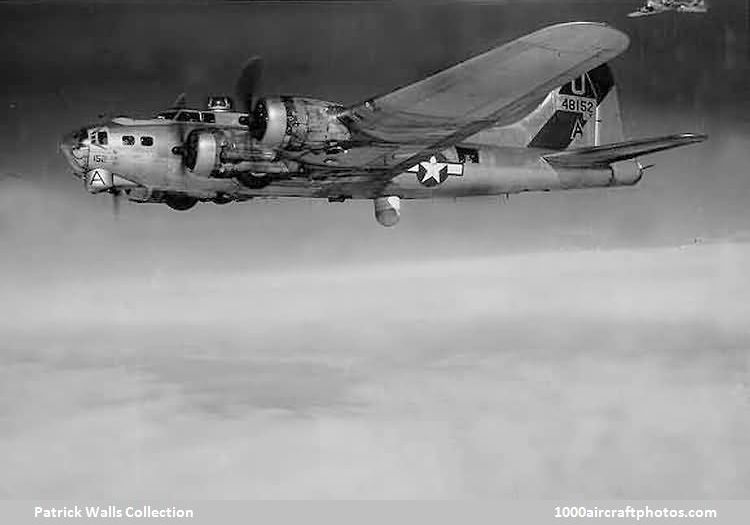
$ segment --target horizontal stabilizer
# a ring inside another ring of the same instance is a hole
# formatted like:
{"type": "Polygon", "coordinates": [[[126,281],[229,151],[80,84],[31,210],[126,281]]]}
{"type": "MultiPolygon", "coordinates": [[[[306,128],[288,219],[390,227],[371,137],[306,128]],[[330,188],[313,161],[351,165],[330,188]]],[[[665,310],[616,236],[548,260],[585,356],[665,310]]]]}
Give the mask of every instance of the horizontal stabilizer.
{"type": "Polygon", "coordinates": [[[578,168],[601,167],[617,162],[635,158],[639,156],[705,141],[708,137],[702,134],[681,134],[655,138],[634,140],[592,147],[586,147],[552,153],[544,156],[545,160],[555,166],[578,168]]]}

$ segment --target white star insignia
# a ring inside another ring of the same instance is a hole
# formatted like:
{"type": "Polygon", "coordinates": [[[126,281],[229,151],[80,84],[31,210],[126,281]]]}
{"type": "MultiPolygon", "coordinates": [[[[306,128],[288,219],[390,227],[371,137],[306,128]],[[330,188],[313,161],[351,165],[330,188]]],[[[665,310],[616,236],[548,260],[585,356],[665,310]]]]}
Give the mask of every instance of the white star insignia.
{"type": "Polygon", "coordinates": [[[419,164],[425,169],[425,174],[422,178],[422,182],[426,182],[427,180],[432,179],[439,184],[442,180],[441,174],[446,167],[446,163],[439,162],[435,156],[431,156],[428,162],[422,162],[419,164]]]}
{"type": "Polygon", "coordinates": [[[459,163],[446,162],[443,158],[433,154],[428,161],[423,161],[406,171],[412,172],[417,174],[417,178],[420,183],[430,187],[438,185],[442,183],[447,179],[448,175],[454,175],[461,176],[463,173],[463,165],[459,163]]]}

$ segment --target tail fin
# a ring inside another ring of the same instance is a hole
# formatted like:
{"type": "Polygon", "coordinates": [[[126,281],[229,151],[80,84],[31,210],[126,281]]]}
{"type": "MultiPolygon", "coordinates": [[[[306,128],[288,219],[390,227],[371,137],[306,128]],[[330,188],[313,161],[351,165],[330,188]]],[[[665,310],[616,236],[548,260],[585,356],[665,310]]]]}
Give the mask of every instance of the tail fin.
{"type": "Polygon", "coordinates": [[[543,102],[529,115],[513,126],[521,128],[527,138],[526,146],[536,148],[555,150],[595,146],[624,140],[617,90],[611,69],[606,63],[549,93],[543,102]]]}
{"type": "Polygon", "coordinates": [[[638,161],[638,156],[704,141],[708,137],[697,134],[686,134],[630,141],[625,141],[617,90],[611,69],[606,63],[549,93],[542,103],[526,117],[511,125],[491,128],[472,137],[467,141],[481,145],[498,145],[512,147],[526,147],[543,149],[542,158],[553,167],[577,169],[600,168],[612,168],[614,185],[633,185],[640,179],[645,168],[638,161]]]}

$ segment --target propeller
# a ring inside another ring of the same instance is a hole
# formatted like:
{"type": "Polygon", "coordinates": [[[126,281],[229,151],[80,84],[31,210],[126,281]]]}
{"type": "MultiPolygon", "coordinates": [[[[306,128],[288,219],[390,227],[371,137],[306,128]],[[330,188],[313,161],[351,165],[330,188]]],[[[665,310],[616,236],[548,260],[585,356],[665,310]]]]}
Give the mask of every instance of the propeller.
{"type": "MultiPolygon", "coordinates": [[[[261,57],[255,56],[246,61],[237,80],[235,87],[235,93],[240,107],[248,113],[250,119],[249,126],[252,126],[252,114],[262,75],[263,61],[261,57]]],[[[176,121],[178,145],[172,148],[172,153],[181,157],[180,167],[183,177],[185,176],[188,162],[195,159],[187,159],[190,152],[187,142],[190,138],[186,131],[186,123],[182,121],[176,121]]],[[[182,93],[174,100],[173,109],[181,109],[186,107],[187,95],[182,93]]]]}
{"type": "MultiPolygon", "coordinates": [[[[186,125],[184,121],[178,121],[176,122],[178,141],[178,145],[172,148],[172,153],[181,157],[180,167],[183,178],[184,178],[186,169],[185,162],[185,158],[187,150],[185,145],[186,137],[186,125]]],[[[182,91],[175,99],[171,107],[172,109],[179,110],[187,107],[187,94],[182,91]]]]}
{"type": "Polygon", "coordinates": [[[181,92],[176,98],[172,105],[172,109],[182,109],[186,107],[187,103],[187,96],[185,92],[181,92]]]}
{"type": "Polygon", "coordinates": [[[235,87],[235,95],[241,108],[249,114],[252,114],[256,97],[258,92],[261,80],[263,68],[263,59],[259,56],[254,56],[246,61],[238,78],[235,87]]]}
{"type": "Polygon", "coordinates": [[[119,219],[120,209],[120,200],[122,193],[122,191],[118,189],[114,188],[108,191],[112,196],[112,207],[113,215],[116,220],[119,219]]]}

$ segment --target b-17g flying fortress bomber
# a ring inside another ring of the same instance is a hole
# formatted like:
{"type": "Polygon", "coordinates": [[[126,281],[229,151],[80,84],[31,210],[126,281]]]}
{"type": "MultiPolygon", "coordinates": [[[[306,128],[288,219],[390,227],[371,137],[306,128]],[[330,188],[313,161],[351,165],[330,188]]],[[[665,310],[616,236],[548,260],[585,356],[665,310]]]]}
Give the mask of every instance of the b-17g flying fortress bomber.
{"type": "Polygon", "coordinates": [[[667,12],[688,13],[697,13],[701,14],[709,12],[704,0],[647,0],[647,3],[636,11],[629,13],[628,17],[638,17],[649,16],[667,12]]]}
{"type": "Polygon", "coordinates": [[[644,172],[637,156],[702,141],[707,137],[693,134],[624,141],[617,92],[608,61],[625,51],[629,42],[628,36],[602,23],[577,22],[550,26],[486,52],[415,83],[349,107],[325,101],[289,96],[256,97],[261,68],[261,59],[250,59],[237,82],[236,93],[244,111],[234,111],[229,97],[212,97],[206,109],[188,109],[181,98],[173,109],[147,119],[115,118],[105,124],[83,128],[64,137],[60,149],[89,192],[123,195],[133,202],[161,203],[182,211],[200,202],[224,203],[267,197],[327,198],[331,202],[359,199],[373,199],[376,220],[388,227],[399,221],[401,200],[624,186],[636,185],[644,172]]]}

